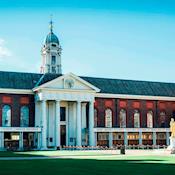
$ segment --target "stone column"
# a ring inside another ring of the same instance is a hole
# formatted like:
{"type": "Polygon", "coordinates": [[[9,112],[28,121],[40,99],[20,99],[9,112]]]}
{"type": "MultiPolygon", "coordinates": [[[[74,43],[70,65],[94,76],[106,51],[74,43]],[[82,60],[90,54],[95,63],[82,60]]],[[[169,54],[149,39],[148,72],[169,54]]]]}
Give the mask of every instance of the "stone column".
{"type": "Polygon", "coordinates": [[[83,139],[82,144],[84,146],[85,146],[87,141],[86,140],[86,130],[87,126],[86,119],[86,103],[82,103],[81,106],[81,112],[82,126],[81,125],[82,131],[82,141],[83,139]]]}
{"type": "Polygon", "coordinates": [[[157,145],[156,141],[157,137],[156,139],[157,135],[156,137],[156,132],[153,132],[153,145],[157,145]]]}
{"type": "Polygon", "coordinates": [[[3,150],[4,148],[4,132],[0,132],[0,150],[3,150]]]}
{"type": "Polygon", "coordinates": [[[139,145],[142,145],[142,131],[139,131],[139,145]]]}
{"type": "Polygon", "coordinates": [[[109,148],[112,148],[113,146],[113,133],[111,131],[109,134],[109,148]]]}
{"type": "Polygon", "coordinates": [[[81,109],[82,123],[82,129],[87,128],[86,121],[86,104],[88,103],[82,103],[81,105],[81,109]]]}
{"type": "Polygon", "coordinates": [[[170,138],[170,133],[168,132],[166,132],[166,145],[169,146],[170,144],[170,139],[169,136],[170,138]]]}
{"type": "Polygon", "coordinates": [[[59,146],[60,148],[60,102],[61,101],[57,100],[55,106],[55,111],[56,109],[55,114],[55,144],[56,150],[59,146]]]}
{"type": "Polygon", "coordinates": [[[41,133],[37,132],[39,133],[35,133],[37,134],[37,149],[39,150],[41,147],[41,133]]]}
{"type": "Polygon", "coordinates": [[[127,146],[128,144],[128,137],[127,139],[128,135],[128,132],[124,132],[124,145],[127,146]]]}
{"type": "Polygon", "coordinates": [[[42,139],[41,148],[42,150],[46,150],[47,148],[47,122],[46,107],[46,102],[44,99],[42,102],[42,137],[41,135],[42,139]]]}
{"type": "Polygon", "coordinates": [[[95,137],[93,129],[94,127],[94,102],[92,101],[90,102],[89,103],[89,146],[95,146],[95,137]]]}
{"type": "Polygon", "coordinates": [[[95,140],[94,141],[94,145],[97,146],[97,142],[98,142],[97,138],[97,134],[99,133],[95,132],[94,134],[95,140]]]}
{"type": "Polygon", "coordinates": [[[22,150],[23,150],[23,132],[20,132],[19,139],[19,149],[22,150]]]}
{"type": "Polygon", "coordinates": [[[82,131],[81,124],[81,101],[77,101],[77,108],[76,112],[77,110],[76,115],[77,115],[76,122],[76,128],[77,126],[76,131],[76,146],[81,146],[82,145],[81,140],[82,142],[81,135],[81,129],[82,131]]]}
{"type": "Polygon", "coordinates": [[[0,150],[2,150],[2,140],[3,142],[2,137],[2,132],[0,132],[0,150]]]}

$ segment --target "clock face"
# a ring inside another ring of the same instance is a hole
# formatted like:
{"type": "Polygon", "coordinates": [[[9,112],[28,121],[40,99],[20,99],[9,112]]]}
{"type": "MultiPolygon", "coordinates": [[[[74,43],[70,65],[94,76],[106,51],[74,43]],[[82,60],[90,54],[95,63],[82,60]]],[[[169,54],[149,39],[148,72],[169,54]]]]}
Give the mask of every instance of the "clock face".
{"type": "Polygon", "coordinates": [[[65,82],[67,88],[72,88],[74,85],[74,80],[72,79],[66,79],[65,82]]]}

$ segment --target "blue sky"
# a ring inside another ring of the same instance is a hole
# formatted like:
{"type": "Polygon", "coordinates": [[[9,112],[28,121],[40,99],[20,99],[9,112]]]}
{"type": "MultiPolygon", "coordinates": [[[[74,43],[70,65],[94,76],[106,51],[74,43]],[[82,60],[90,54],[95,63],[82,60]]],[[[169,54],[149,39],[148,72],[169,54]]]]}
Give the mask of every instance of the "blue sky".
{"type": "Polygon", "coordinates": [[[175,82],[175,2],[172,0],[117,0],[55,0],[27,0],[0,0],[0,70],[12,71],[39,72],[39,68],[41,63],[41,59],[40,50],[45,37],[49,31],[48,25],[50,14],[53,14],[54,26],[54,32],[58,36],[63,49],[62,57],[63,73],[72,72],[78,75],[82,75],[100,77],[106,77],[128,79],[148,80],[155,81],[175,82]]]}

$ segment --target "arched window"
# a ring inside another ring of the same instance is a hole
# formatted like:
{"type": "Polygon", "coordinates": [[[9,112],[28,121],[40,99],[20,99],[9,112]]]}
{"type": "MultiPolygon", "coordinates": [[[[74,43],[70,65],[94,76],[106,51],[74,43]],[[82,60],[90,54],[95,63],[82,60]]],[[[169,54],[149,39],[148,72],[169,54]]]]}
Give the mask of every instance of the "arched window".
{"type": "Polygon", "coordinates": [[[147,114],[147,127],[149,128],[153,128],[153,112],[152,111],[148,111],[147,114]]]}
{"type": "Polygon", "coordinates": [[[23,106],[22,108],[21,106],[20,119],[20,126],[23,127],[28,127],[29,125],[29,108],[27,106],[23,106]]]}
{"type": "Polygon", "coordinates": [[[166,115],[165,112],[160,112],[160,121],[159,119],[160,123],[160,127],[164,128],[165,126],[166,115]]]}
{"type": "Polygon", "coordinates": [[[105,127],[112,127],[112,110],[110,109],[106,109],[105,112],[105,127]]]}
{"type": "Polygon", "coordinates": [[[97,127],[98,122],[97,124],[98,120],[98,116],[97,109],[94,109],[94,127],[97,127]]]}
{"type": "Polygon", "coordinates": [[[119,114],[119,118],[120,122],[119,120],[120,126],[120,128],[125,128],[126,126],[126,110],[122,109],[121,109],[119,114]]]}
{"type": "Polygon", "coordinates": [[[5,127],[10,127],[11,125],[11,107],[8,105],[4,105],[2,109],[2,126],[5,127]]]}
{"type": "Polygon", "coordinates": [[[134,113],[134,128],[139,128],[140,126],[140,114],[138,110],[135,110],[134,113]]]}

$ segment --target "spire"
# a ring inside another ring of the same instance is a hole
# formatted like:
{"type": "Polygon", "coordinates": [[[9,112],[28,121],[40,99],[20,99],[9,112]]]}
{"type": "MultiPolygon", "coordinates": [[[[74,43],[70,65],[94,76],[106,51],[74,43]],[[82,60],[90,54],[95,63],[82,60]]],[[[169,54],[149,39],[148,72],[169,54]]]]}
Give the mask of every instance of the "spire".
{"type": "Polygon", "coordinates": [[[50,31],[52,34],[53,32],[53,25],[52,16],[51,14],[50,19],[49,25],[50,31]]]}

